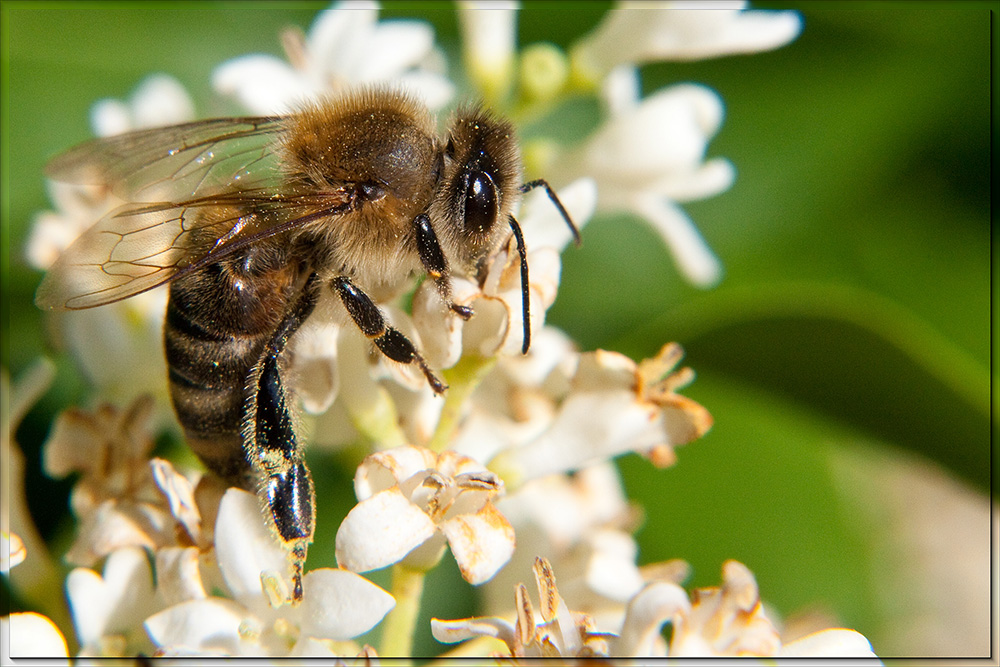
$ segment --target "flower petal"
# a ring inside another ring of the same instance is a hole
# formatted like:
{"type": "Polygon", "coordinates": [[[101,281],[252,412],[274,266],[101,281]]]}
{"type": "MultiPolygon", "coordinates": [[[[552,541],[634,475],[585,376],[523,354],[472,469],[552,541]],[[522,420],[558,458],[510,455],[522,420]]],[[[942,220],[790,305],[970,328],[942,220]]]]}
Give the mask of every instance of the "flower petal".
{"type": "Polygon", "coordinates": [[[13,613],[0,619],[0,633],[9,658],[68,658],[68,649],[66,641],[59,629],[52,621],[43,615],[32,612],[13,613]]]}
{"type": "Polygon", "coordinates": [[[662,640],[660,629],[664,623],[679,613],[686,613],[691,609],[687,593],[678,585],[666,582],[655,582],[648,585],[629,602],[621,634],[613,643],[612,653],[617,656],[648,657],[663,655],[662,640]]]}
{"type": "Polygon", "coordinates": [[[77,634],[83,646],[95,645],[103,635],[130,629],[137,618],[143,618],[152,612],[154,588],[149,563],[143,550],[138,548],[124,548],[116,551],[110,555],[104,567],[103,576],[87,568],[76,568],[67,576],[66,586],[77,634]]]}
{"type": "Polygon", "coordinates": [[[395,606],[395,599],[383,589],[360,576],[346,570],[324,568],[307,572],[303,584],[306,593],[300,607],[302,616],[301,632],[314,637],[337,640],[344,640],[352,638],[370,630],[395,606]]]}
{"type": "Polygon", "coordinates": [[[365,46],[358,63],[356,75],[360,81],[380,81],[394,78],[407,69],[415,65],[433,48],[434,32],[430,24],[419,21],[393,21],[380,23],[365,46]]]}
{"type": "Polygon", "coordinates": [[[179,603],[146,619],[144,626],[151,640],[163,650],[199,653],[215,653],[227,655],[239,655],[241,645],[240,627],[246,616],[246,609],[234,601],[220,598],[207,598],[179,603]]]}
{"type": "Polygon", "coordinates": [[[188,479],[176,471],[168,461],[158,458],[153,458],[150,462],[150,466],[155,483],[167,498],[172,515],[185,529],[192,542],[197,542],[201,535],[201,518],[194,495],[194,488],[188,479]]]}
{"type": "Polygon", "coordinates": [[[487,504],[475,514],[463,514],[440,523],[440,529],[447,539],[464,579],[473,585],[477,585],[489,580],[502,567],[511,559],[515,546],[515,532],[508,520],[491,504],[487,504]]]}
{"type": "Polygon", "coordinates": [[[168,606],[189,600],[208,598],[201,576],[198,547],[170,547],[157,550],[156,556],[157,592],[168,606]]]}
{"type": "Polygon", "coordinates": [[[377,493],[361,502],[352,509],[339,528],[336,538],[336,553],[338,564],[342,567],[359,573],[383,567],[399,561],[407,554],[435,534],[436,528],[432,520],[401,493],[397,486],[377,493]]]}
{"type": "Polygon", "coordinates": [[[257,497],[241,489],[231,488],[225,492],[219,507],[215,529],[215,545],[219,566],[226,583],[235,598],[257,610],[266,604],[261,582],[261,574],[265,572],[276,572],[284,574],[288,571],[288,555],[266,524],[257,497]]]}
{"type": "MultiPolygon", "coordinates": [[[[863,658],[876,658],[869,641],[862,635],[856,631],[842,628],[831,628],[804,636],[783,646],[780,654],[781,658],[790,657],[796,657],[815,658],[820,657],[863,658]]],[[[882,664],[877,660],[872,660],[869,664],[882,664]]]]}
{"type": "Polygon", "coordinates": [[[226,62],[215,69],[212,75],[212,86],[219,94],[236,97],[240,103],[253,113],[263,114],[286,113],[290,110],[291,104],[300,100],[310,89],[299,73],[284,62],[272,56],[266,55],[247,55],[226,62]]]}
{"type": "Polygon", "coordinates": [[[721,277],[722,270],[720,262],[688,217],[681,210],[664,199],[654,195],[636,198],[635,211],[646,219],[660,235],[681,271],[694,285],[707,288],[716,284],[721,277]]]}
{"type": "Polygon", "coordinates": [[[411,446],[404,446],[373,453],[364,459],[356,473],[354,483],[356,495],[360,501],[364,501],[379,492],[390,489],[398,483],[403,482],[419,472],[436,467],[436,456],[428,449],[411,446]]]}
{"type": "Polygon", "coordinates": [[[496,617],[482,617],[475,618],[451,620],[431,619],[431,626],[432,634],[437,641],[444,643],[455,643],[477,637],[492,637],[502,640],[509,646],[513,646],[515,635],[515,630],[512,624],[504,619],[496,617]]]}

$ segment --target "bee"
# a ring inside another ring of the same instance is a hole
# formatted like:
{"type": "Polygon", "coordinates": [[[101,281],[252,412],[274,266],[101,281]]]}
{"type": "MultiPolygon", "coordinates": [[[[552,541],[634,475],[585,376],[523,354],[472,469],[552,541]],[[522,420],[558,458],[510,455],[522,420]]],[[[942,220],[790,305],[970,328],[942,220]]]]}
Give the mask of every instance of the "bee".
{"type": "Polygon", "coordinates": [[[226,483],[257,493],[270,526],[291,555],[293,603],[302,600],[302,573],[315,522],[313,483],[294,426],[291,394],[282,375],[288,364],[287,342],[313,311],[323,290],[332,290],[357,328],[390,360],[419,367],[435,394],[447,390],[409,339],[387,323],[375,301],[422,273],[432,280],[444,306],[465,321],[474,311],[451,300],[452,273],[484,280],[490,256],[513,235],[518,251],[522,292],[523,352],[530,346],[528,271],[524,239],[512,212],[521,193],[543,187],[579,242],[579,233],[556,195],[544,179],[519,184],[521,162],[512,124],[478,106],[460,108],[441,137],[427,108],[407,95],[388,89],[363,88],[308,104],[286,116],[212,119],[91,140],[53,159],[46,171],[52,180],[101,185],[125,203],[96,222],[57,259],[37,289],[36,304],[43,309],[84,309],[112,303],[170,283],[163,337],[172,404],[189,445],[210,472],[226,483]]]}

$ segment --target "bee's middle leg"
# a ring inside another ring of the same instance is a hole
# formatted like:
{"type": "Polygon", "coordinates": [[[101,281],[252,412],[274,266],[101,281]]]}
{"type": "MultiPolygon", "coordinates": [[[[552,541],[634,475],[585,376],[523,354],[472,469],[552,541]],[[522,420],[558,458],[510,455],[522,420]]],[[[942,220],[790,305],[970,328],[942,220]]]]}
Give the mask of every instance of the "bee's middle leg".
{"type": "Polygon", "coordinates": [[[448,388],[431,371],[411,341],[398,330],[386,324],[385,320],[377,306],[366,294],[345,276],[339,276],[333,279],[331,285],[340,297],[352,319],[361,331],[374,342],[381,352],[394,361],[405,363],[416,363],[425,376],[433,391],[439,395],[448,388]]]}

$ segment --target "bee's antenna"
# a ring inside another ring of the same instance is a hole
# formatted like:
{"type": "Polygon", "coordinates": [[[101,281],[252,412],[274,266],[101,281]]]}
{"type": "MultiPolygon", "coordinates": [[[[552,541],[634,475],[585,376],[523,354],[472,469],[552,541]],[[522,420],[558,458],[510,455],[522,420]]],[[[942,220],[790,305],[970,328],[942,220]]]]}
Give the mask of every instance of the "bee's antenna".
{"type": "Polygon", "coordinates": [[[579,247],[582,243],[579,231],[556,194],[546,180],[542,179],[536,179],[520,186],[520,193],[526,193],[537,187],[543,187],[550,199],[556,207],[570,229],[574,238],[575,245],[579,247]]]}
{"type": "Polygon", "coordinates": [[[528,275],[528,266],[524,239],[519,224],[513,216],[509,214],[508,219],[509,225],[516,239],[520,262],[520,269],[522,300],[523,334],[522,354],[527,354],[530,344],[531,329],[530,324],[530,301],[528,275]]]}

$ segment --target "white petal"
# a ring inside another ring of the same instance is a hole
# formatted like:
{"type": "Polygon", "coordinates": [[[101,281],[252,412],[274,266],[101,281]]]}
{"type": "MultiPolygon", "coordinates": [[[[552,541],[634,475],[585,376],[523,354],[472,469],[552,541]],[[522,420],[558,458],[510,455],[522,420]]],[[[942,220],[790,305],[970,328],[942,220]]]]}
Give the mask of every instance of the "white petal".
{"type": "Polygon", "coordinates": [[[698,3],[694,9],[668,3],[624,2],[609,11],[596,29],[582,39],[574,48],[577,58],[590,77],[599,77],[622,63],[635,64],[660,60],[687,60],[773,49],[782,46],[796,37],[801,29],[801,19],[796,12],[739,11],[745,3],[698,3]]]}
{"type": "Polygon", "coordinates": [[[132,97],[132,102],[134,121],[134,129],[160,127],[181,123],[193,119],[195,112],[193,101],[181,83],[173,77],[165,74],[155,74],[145,78],[138,87],[132,97]]]}
{"type": "Polygon", "coordinates": [[[83,645],[96,643],[102,635],[128,630],[152,612],[154,590],[150,567],[144,551],[137,548],[118,549],[108,557],[102,576],[90,569],[76,568],[67,576],[66,586],[78,637],[83,645]]]}
{"type": "Polygon", "coordinates": [[[651,406],[636,403],[634,391],[621,390],[613,392],[573,394],[564,402],[551,428],[534,442],[509,453],[512,461],[516,461],[515,468],[528,478],[571,470],[614,457],[629,451],[639,451],[656,443],[650,438],[651,428],[658,416],[658,411],[651,406]]]}
{"type": "MultiPolygon", "coordinates": [[[[431,368],[450,368],[459,360],[462,350],[462,320],[446,308],[432,280],[425,280],[415,291],[412,303],[413,323],[419,332],[422,343],[421,351],[431,368]]],[[[453,294],[453,298],[457,304],[464,305],[464,301],[458,301],[458,295],[453,294]]]]}
{"type": "Polygon", "coordinates": [[[588,535],[587,540],[592,552],[588,562],[585,576],[588,587],[593,591],[609,599],[624,602],[640,591],[643,585],[643,579],[636,565],[638,548],[632,536],[619,530],[599,529],[588,535]]]}
{"type": "Polygon", "coordinates": [[[159,647],[173,651],[182,650],[197,652],[215,652],[231,655],[239,655],[241,640],[239,629],[248,613],[239,603],[219,598],[208,598],[200,600],[193,600],[173,606],[152,616],[145,621],[144,626],[151,640],[159,647]]]}
{"type": "Polygon", "coordinates": [[[318,71],[337,74],[351,82],[359,82],[354,75],[366,41],[372,36],[378,19],[379,3],[355,0],[336,3],[329,9],[319,13],[310,28],[307,40],[307,48],[311,61],[311,67],[318,71]]]}
{"type": "Polygon", "coordinates": [[[601,98],[610,117],[620,116],[633,112],[638,107],[641,96],[641,85],[638,68],[630,64],[616,66],[604,79],[601,86],[601,98]]]}
{"type": "Polygon", "coordinates": [[[168,547],[156,551],[157,592],[168,606],[189,600],[208,598],[203,582],[200,569],[199,551],[197,547],[168,547]]]}
{"type": "Polygon", "coordinates": [[[462,340],[464,351],[484,358],[490,358],[503,349],[515,354],[520,351],[522,324],[523,320],[520,303],[520,288],[501,295],[480,298],[474,302],[474,316],[463,325],[462,340]],[[516,306],[510,303],[516,299],[516,306]]]}
{"type": "Polygon", "coordinates": [[[681,202],[694,201],[714,196],[729,189],[735,180],[735,168],[729,160],[722,158],[713,158],[689,171],[665,174],[659,179],[651,181],[645,188],[647,192],[662,195],[674,201],[681,202]]]}
{"type": "Polygon", "coordinates": [[[703,160],[708,140],[719,130],[724,114],[722,101],[716,92],[704,86],[692,84],[681,84],[662,89],[649,96],[632,112],[616,118],[602,126],[588,142],[586,157],[589,167],[601,175],[599,187],[611,182],[621,188],[635,190],[638,185],[666,173],[690,171],[703,160]]]}
{"type": "Polygon", "coordinates": [[[436,466],[437,458],[435,454],[426,448],[410,446],[402,446],[368,455],[358,469],[354,482],[356,497],[362,501],[381,491],[389,489],[398,483],[403,482],[419,472],[436,466]]]}
{"type": "Polygon", "coordinates": [[[23,542],[17,534],[13,533],[2,532],[0,535],[0,572],[8,573],[10,568],[22,563],[26,555],[25,547],[23,542]]]}
{"type": "Polygon", "coordinates": [[[418,21],[393,21],[380,23],[364,47],[364,53],[358,64],[356,75],[358,81],[378,81],[396,78],[405,70],[417,64],[433,48],[434,30],[429,24],[418,21]]]}
{"type": "MultiPolygon", "coordinates": [[[[56,625],[45,616],[32,612],[13,613],[0,619],[0,636],[5,647],[5,651],[9,658],[68,658],[68,648],[64,637],[56,625]]],[[[52,662],[46,664],[69,664],[52,662]]]]}
{"type": "Polygon", "coordinates": [[[395,407],[386,391],[372,376],[372,366],[369,361],[372,344],[355,326],[349,326],[341,331],[338,342],[338,362],[341,385],[339,395],[341,399],[335,405],[342,403],[349,415],[353,427],[365,437],[377,442],[382,449],[402,445],[406,442],[404,434],[398,425],[398,418],[395,407]]]}
{"type": "Polygon", "coordinates": [[[264,114],[287,113],[295,103],[306,97],[310,89],[299,73],[294,70],[286,63],[272,56],[264,55],[248,55],[225,62],[215,69],[212,75],[212,86],[220,94],[234,96],[252,113],[264,114]]]}
{"type": "Polygon", "coordinates": [[[194,541],[198,541],[201,536],[201,518],[194,495],[194,489],[188,479],[176,471],[168,461],[158,458],[153,458],[150,462],[150,466],[155,483],[167,498],[172,515],[186,530],[190,538],[194,541]]]}
{"type": "Polygon", "coordinates": [[[423,69],[404,72],[395,81],[400,88],[422,101],[432,111],[438,111],[449,103],[455,94],[455,86],[446,76],[423,69]]]}
{"type": "Polygon", "coordinates": [[[492,578],[494,574],[510,560],[515,546],[515,536],[513,528],[505,517],[492,504],[488,504],[475,514],[462,514],[441,523],[440,528],[446,537],[464,579],[475,586],[492,578]]]}
{"type": "Polygon", "coordinates": [[[660,235],[683,275],[695,286],[706,288],[715,285],[721,277],[722,271],[721,263],[705,242],[691,221],[681,210],[664,199],[653,195],[635,198],[635,212],[647,220],[660,235]]]}
{"type": "MultiPolygon", "coordinates": [[[[790,657],[816,658],[823,657],[858,658],[876,658],[869,641],[861,634],[853,630],[838,628],[831,628],[804,636],[783,646],[780,654],[781,658],[790,657]]],[[[866,664],[882,664],[877,660],[872,660],[866,664]]]]}
{"type": "Polygon", "coordinates": [[[513,625],[504,619],[495,617],[484,617],[467,619],[449,620],[431,619],[431,626],[432,634],[437,641],[444,643],[455,643],[481,636],[498,638],[511,646],[514,640],[515,632],[513,625]]]}
{"type": "Polygon", "coordinates": [[[359,573],[383,567],[399,561],[408,553],[434,535],[436,528],[432,520],[394,487],[380,492],[361,502],[352,509],[339,528],[336,538],[336,550],[337,562],[342,567],[359,573]]]}
{"type": "Polygon", "coordinates": [[[99,137],[106,137],[124,133],[132,129],[132,121],[128,105],[117,99],[102,99],[92,105],[90,116],[90,123],[95,135],[99,137]]]}
{"type": "MultiPolygon", "coordinates": [[[[86,513],[76,539],[66,555],[66,559],[69,563],[89,566],[105,556],[117,550],[130,547],[140,547],[153,550],[156,546],[155,537],[148,532],[149,525],[141,525],[137,520],[135,505],[119,505],[115,500],[107,500],[94,510],[86,513]]],[[[80,497],[74,492],[74,500],[80,497]]]]}
{"type": "Polygon", "coordinates": [[[690,609],[690,602],[684,589],[675,584],[666,582],[656,582],[647,586],[629,602],[621,634],[613,643],[612,654],[618,656],[650,657],[663,654],[657,651],[657,643],[662,625],[678,613],[688,613],[690,609]]]}
{"type": "Polygon", "coordinates": [[[227,585],[235,598],[255,609],[266,604],[261,583],[261,573],[266,572],[286,573],[289,569],[287,553],[267,526],[257,496],[236,488],[229,488],[220,502],[215,528],[215,545],[219,566],[227,585]]]}
{"type": "Polygon", "coordinates": [[[338,349],[337,342],[340,329],[338,325],[313,317],[308,320],[296,334],[292,342],[293,356],[293,375],[295,379],[295,393],[302,401],[306,411],[313,414],[320,414],[326,411],[335,400],[339,391],[340,383],[337,360],[338,349]]]}
{"type": "Polygon", "coordinates": [[[304,578],[303,586],[306,592],[301,606],[303,634],[325,639],[344,640],[352,638],[370,630],[395,606],[395,600],[390,594],[361,576],[345,570],[324,568],[308,572],[304,578]]]}

